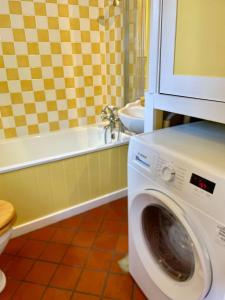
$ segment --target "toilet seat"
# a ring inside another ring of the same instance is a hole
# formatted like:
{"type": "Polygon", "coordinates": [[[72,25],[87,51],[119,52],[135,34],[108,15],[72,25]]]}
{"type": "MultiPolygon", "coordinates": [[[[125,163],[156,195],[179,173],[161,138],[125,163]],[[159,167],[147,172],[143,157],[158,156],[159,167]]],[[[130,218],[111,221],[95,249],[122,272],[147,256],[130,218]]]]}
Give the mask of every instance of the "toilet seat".
{"type": "Polygon", "coordinates": [[[12,204],[9,202],[2,200],[0,200],[0,236],[4,234],[6,231],[10,229],[15,221],[16,217],[16,212],[12,204]]]}

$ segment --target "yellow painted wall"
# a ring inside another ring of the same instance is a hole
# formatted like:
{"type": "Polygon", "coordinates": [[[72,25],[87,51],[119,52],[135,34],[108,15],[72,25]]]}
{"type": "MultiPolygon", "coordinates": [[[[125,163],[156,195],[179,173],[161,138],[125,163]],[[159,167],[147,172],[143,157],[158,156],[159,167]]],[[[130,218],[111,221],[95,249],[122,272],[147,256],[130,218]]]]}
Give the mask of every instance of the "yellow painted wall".
{"type": "Polygon", "coordinates": [[[59,210],[64,209],[97,197],[127,187],[127,145],[121,146],[76,157],[55,162],[36,166],[0,175],[0,199],[4,199],[10,201],[15,206],[18,216],[17,225],[36,219],[59,210]]]}
{"type": "Polygon", "coordinates": [[[104,104],[123,105],[123,46],[122,35],[123,25],[121,8],[112,8],[112,1],[98,0],[70,0],[66,1],[48,0],[44,1],[40,0],[31,1],[23,0],[1,0],[0,11],[0,138],[6,138],[56,130],[94,123],[100,120],[100,112],[104,104]],[[108,27],[100,24],[99,17],[108,17],[109,5],[113,20],[108,27]]]}
{"type": "Polygon", "coordinates": [[[174,74],[192,75],[224,77],[225,75],[225,0],[178,0],[177,26],[174,74]]]}

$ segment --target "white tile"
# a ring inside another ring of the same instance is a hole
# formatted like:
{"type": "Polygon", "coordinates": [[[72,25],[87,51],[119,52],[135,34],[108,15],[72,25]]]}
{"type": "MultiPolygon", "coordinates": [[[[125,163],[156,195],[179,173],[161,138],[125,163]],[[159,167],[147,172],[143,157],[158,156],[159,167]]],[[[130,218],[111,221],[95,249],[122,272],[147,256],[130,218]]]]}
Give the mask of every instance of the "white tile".
{"type": "Polygon", "coordinates": [[[53,78],[54,74],[53,76],[53,68],[51,67],[42,67],[42,78],[46,79],[47,78],[53,78]]]}
{"type": "Polygon", "coordinates": [[[65,87],[65,82],[64,78],[55,78],[54,81],[56,89],[64,89],[65,87]]]}
{"type": "Polygon", "coordinates": [[[19,80],[15,80],[11,81],[8,81],[9,92],[12,93],[22,92],[21,91],[21,85],[19,80]]]}
{"type": "Polygon", "coordinates": [[[54,42],[61,42],[60,34],[59,30],[54,29],[50,29],[48,30],[49,36],[49,41],[54,42]]]}
{"type": "Polygon", "coordinates": [[[24,28],[24,24],[23,17],[22,15],[11,15],[10,19],[11,21],[11,27],[14,28],[24,28]]]}
{"type": "Polygon", "coordinates": [[[32,84],[33,82],[33,90],[36,91],[40,90],[44,90],[44,84],[43,79],[33,79],[32,84]]]}
{"type": "Polygon", "coordinates": [[[33,125],[38,123],[37,114],[26,114],[26,117],[27,125],[33,125]]]}
{"type": "Polygon", "coordinates": [[[29,62],[32,67],[39,67],[41,66],[41,62],[40,55],[29,55],[29,62]]]}
{"type": "Polygon", "coordinates": [[[25,31],[26,41],[29,42],[34,42],[38,41],[37,30],[35,29],[26,29],[25,31]]]}
{"type": "Polygon", "coordinates": [[[7,129],[8,128],[14,128],[15,126],[15,124],[14,117],[3,117],[2,120],[3,128],[7,129]]]}
{"type": "Polygon", "coordinates": [[[33,103],[34,101],[34,95],[33,91],[29,91],[27,92],[23,92],[22,96],[23,98],[23,102],[26,103],[33,103]]]}
{"type": "Polygon", "coordinates": [[[30,68],[26,67],[26,68],[19,67],[21,68],[18,68],[19,78],[21,80],[29,80],[31,79],[31,75],[30,68]]]}
{"type": "Polygon", "coordinates": [[[26,1],[21,1],[22,9],[22,11],[23,15],[32,16],[33,14],[33,16],[35,15],[34,8],[34,4],[32,0],[32,2],[26,1]]]}
{"type": "Polygon", "coordinates": [[[56,99],[56,94],[55,90],[47,90],[46,89],[45,94],[46,101],[52,101],[56,99]]]}
{"type": "Polygon", "coordinates": [[[36,21],[36,27],[39,29],[48,29],[48,18],[45,16],[37,16],[35,17],[36,21]]]}
{"type": "Polygon", "coordinates": [[[67,110],[67,100],[57,100],[57,109],[60,110],[67,110]]]}
{"type": "Polygon", "coordinates": [[[42,55],[49,55],[51,54],[51,50],[50,43],[46,42],[40,42],[38,43],[39,49],[39,53],[42,55]]]}
{"type": "Polygon", "coordinates": [[[13,37],[12,29],[8,28],[0,28],[0,41],[6,42],[10,42],[14,40],[14,35],[13,37]]]}
{"type": "Polygon", "coordinates": [[[58,120],[58,112],[56,111],[54,112],[48,112],[48,118],[49,122],[59,121],[58,120]]]}
{"type": "Polygon", "coordinates": [[[27,126],[18,126],[20,127],[16,127],[16,132],[18,137],[27,136],[28,135],[28,131],[27,126]]]}
{"type": "Polygon", "coordinates": [[[69,30],[70,28],[70,19],[67,17],[60,17],[58,18],[59,22],[59,26],[60,30],[69,30]]]}
{"type": "Polygon", "coordinates": [[[27,42],[14,42],[14,47],[16,55],[27,55],[27,42]]]}
{"type": "Polygon", "coordinates": [[[47,112],[47,106],[46,102],[36,102],[36,112],[38,113],[42,113],[47,112]]]}
{"type": "Polygon", "coordinates": [[[18,116],[25,115],[25,111],[24,104],[15,104],[11,107],[13,107],[13,112],[14,116],[18,116]]]}
{"type": "Polygon", "coordinates": [[[57,4],[51,3],[46,3],[46,6],[47,16],[55,17],[58,16],[58,8],[57,4]]]}

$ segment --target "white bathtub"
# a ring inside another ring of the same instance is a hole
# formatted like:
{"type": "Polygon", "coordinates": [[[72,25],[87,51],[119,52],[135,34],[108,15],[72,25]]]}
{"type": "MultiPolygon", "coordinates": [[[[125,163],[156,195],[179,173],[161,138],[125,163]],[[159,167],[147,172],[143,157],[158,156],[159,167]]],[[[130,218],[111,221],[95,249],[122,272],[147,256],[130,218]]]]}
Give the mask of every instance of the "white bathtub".
{"type": "Polygon", "coordinates": [[[104,138],[104,130],[102,126],[87,126],[85,127],[79,127],[55,132],[16,138],[0,140],[0,173],[4,173],[36,165],[76,156],[103,149],[109,148],[128,143],[129,137],[128,135],[121,133],[119,141],[111,142],[105,145],[104,138]]]}

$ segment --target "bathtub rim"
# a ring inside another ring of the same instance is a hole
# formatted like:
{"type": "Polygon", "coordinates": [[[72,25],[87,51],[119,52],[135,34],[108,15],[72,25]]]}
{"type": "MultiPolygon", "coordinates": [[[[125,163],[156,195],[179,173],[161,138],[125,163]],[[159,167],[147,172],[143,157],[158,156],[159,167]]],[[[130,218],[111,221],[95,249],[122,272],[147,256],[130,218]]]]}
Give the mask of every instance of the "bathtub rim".
{"type": "MultiPolygon", "coordinates": [[[[18,171],[27,168],[49,163],[51,163],[62,160],[71,158],[88,154],[113,148],[125,145],[129,143],[130,136],[124,133],[120,133],[124,139],[118,142],[106,144],[104,144],[101,146],[90,147],[90,148],[79,150],[66,152],[62,154],[50,156],[22,163],[10,165],[5,167],[0,167],[0,174],[3,174],[15,171],[18,171]]],[[[0,146],[2,142],[3,143],[8,143],[13,142],[20,139],[41,138],[43,136],[53,135],[57,135],[59,133],[72,131],[81,131],[86,128],[97,127],[103,129],[103,123],[98,123],[98,124],[83,126],[76,127],[63,130],[45,133],[41,134],[37,134],[21,137],[17,137],[8,139],[0,140],[0,146]]]]}

